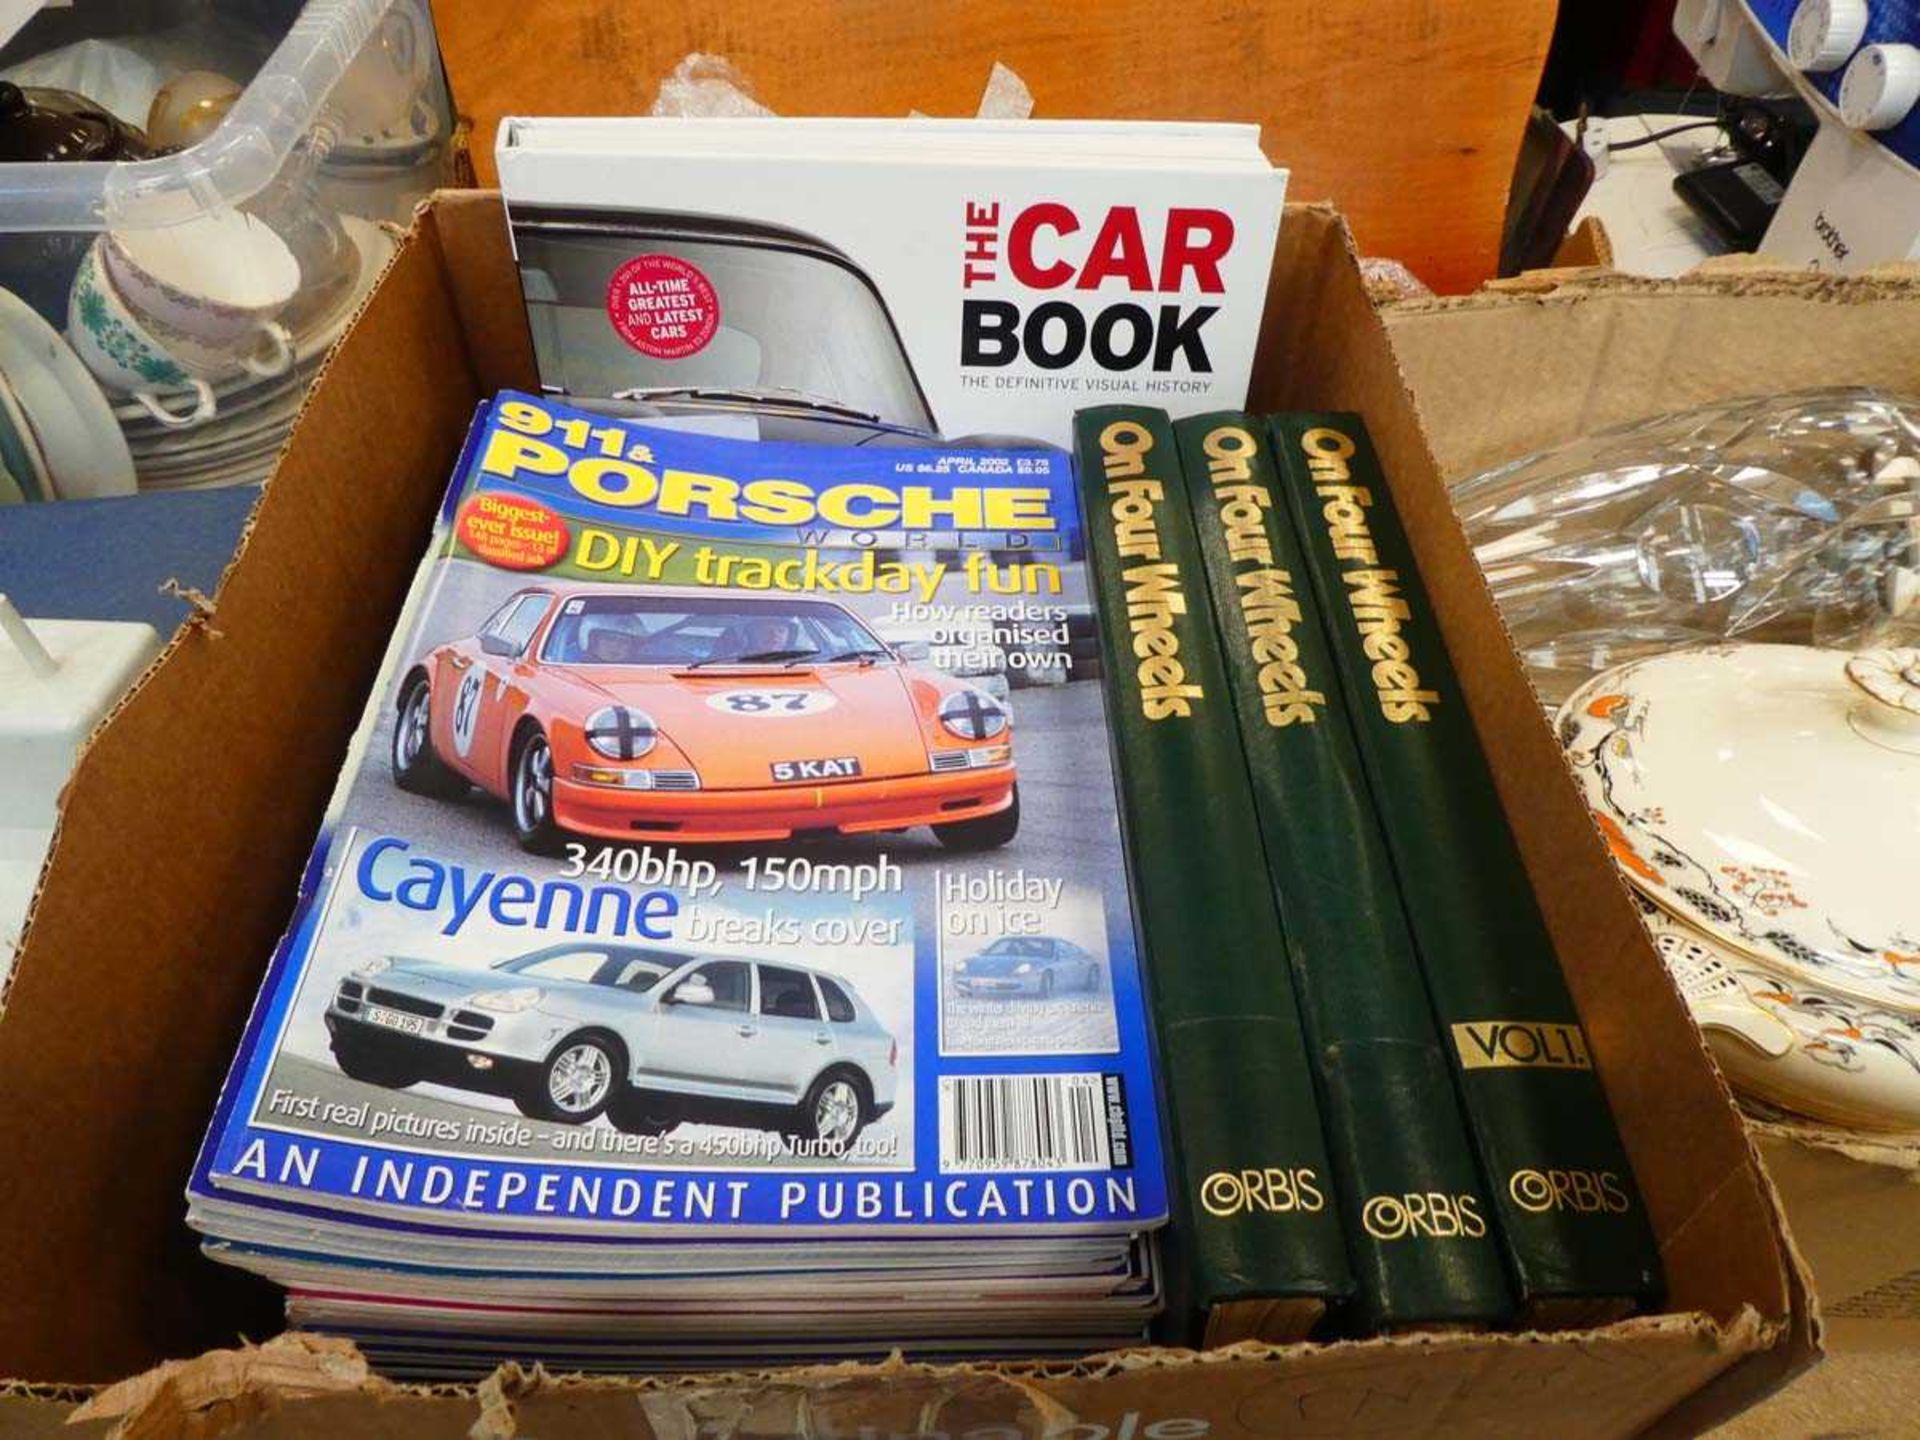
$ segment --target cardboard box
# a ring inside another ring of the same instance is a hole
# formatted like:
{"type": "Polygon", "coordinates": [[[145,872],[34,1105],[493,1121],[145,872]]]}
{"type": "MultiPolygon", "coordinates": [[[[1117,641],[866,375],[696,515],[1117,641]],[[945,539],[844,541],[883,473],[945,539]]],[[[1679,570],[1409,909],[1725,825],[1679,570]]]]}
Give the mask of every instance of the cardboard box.
{"type": "Polygon", "coordinates": [[[1920,1365],[1920,1141],[1852,1134],[1813,1124],[1754,1119],[1749,1124],[1791,1219],[1798,1247],[1818,1281],[1829,1348],[1838,1351],[1909,1351],[1920,1365]]]}
{"type": "MultiPolygon", "coordinates": [[[[31,1382],[99,1382],[276,1326],[274,1293],[195,1256],[180,1190],[334,778],[475,402],[498,387],[532,383],[531,357],[501,207],[493,194],[451,191],[435,197],[316,386],[240,552],[213,599],[93,740],[66,794],[64,818],[0,1028],[0,1289],[0,1373],[31,1382]]],[[[1144,1349],[1069,1364],[840,1366],[736,1376],[564,1382],[508,1370],[476,1391],[404,1389],[370,1379],[350,1348],[289,1338],[253,1352],[216,1354],[139,1378],[98,1398],[93,1413],[138,1411],[137,1432],[170,1435],[232,1420],[251,1434],[330,1435],[348,1423],[410,1433],[631,1433],[812,1434],[1056,1435],[1077,1440],[1189,1440],[1202,1435],[1635,1434],[1653,1428],[1687,1434],[1773,1388],[1816,1355],[1811,1295],[1751,1146],[1584,813],[1459,532],[1339,217],[1311,206],[1288,211],[1254,388],[1259,406],[1363,410],[1387,466],[1661,1240],[1674,1310],[1595,1331],[1542,1335],[1448,1335],[1277,1349],[1252,1345],[1204,1354],[1144,1349]]],[[[0,1400],[0,1436],[65,1412],[60,1395],[0,1400]]]]}
{"type": "MultiPolygon", "coordinates": [[[[1600,272],[1524,276],[1459,300],[1392,305],[1382,313],[1442,475],[1449,482],[1574,436],[1713,400],[1807,386],[1865,384],[1920,395],[1920,278],[1911,267],[1840,279],[1775,268],[1745,257],[1730,257],[1677,280],[1653,281],[1600,272]]],[[[1756,1119],[1750,1123],[1822,1297],[1831,1349],[1885,1356],[1920,1339],[1920,1136],[1868,1137],[1816,1123],[1756,1119]]]]}

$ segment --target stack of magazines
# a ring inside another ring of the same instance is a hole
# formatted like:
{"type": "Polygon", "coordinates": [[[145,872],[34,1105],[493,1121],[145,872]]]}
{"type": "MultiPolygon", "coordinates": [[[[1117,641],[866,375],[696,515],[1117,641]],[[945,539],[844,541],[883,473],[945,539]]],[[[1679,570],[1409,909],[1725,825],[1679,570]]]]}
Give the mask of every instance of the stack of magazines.
{"type": "Polygon", "coordinates": [[[192,1178],[190,1219],[214,1256],[285,1284],[294,1323],[351,1335],[392,1376],[480,1374],[505,1357],[575,1369],[686,1368],[822,1355],[1072,1353],[1140,1338],[1161,1300],[1152,1235],[1168,1216],[1166,1173],[1079,517],[1067,457],[1057,450],[791,444],[676,432],[507,392],[478,415],[192,1178]]]}

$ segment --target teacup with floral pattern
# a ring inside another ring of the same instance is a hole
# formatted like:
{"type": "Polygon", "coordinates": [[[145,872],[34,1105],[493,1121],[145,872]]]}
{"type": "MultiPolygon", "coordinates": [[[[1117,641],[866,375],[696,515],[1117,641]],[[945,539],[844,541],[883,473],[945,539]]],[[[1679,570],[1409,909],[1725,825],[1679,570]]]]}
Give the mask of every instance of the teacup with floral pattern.
{"type": "Polygon", "coordinates": [[[90,372],[108,389],[130,396],[163,425],[180,428],[204,423],[215,415],[218,406],[211,384],[194,373],[151,332],[114,288],[102,262],[102,242],[97,242],[86,252],[69,295],[67,339],[90,372]]]}

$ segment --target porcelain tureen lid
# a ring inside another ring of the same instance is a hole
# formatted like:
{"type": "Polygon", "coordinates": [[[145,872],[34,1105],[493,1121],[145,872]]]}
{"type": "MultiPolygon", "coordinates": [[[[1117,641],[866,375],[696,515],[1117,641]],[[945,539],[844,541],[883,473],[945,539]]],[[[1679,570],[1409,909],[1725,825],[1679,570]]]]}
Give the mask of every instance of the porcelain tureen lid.
{"type": "Polygon", "coordinates": [[[1720,645],[1668,653],[1605,672],[1577,690],[1560,712],[1557,732],[1594,815],[1623,872],[1642,894],[1761,965],[1879,1004],[1920,1011],[1920,648],[1854,654],[1794,645],[1720,645]]]}

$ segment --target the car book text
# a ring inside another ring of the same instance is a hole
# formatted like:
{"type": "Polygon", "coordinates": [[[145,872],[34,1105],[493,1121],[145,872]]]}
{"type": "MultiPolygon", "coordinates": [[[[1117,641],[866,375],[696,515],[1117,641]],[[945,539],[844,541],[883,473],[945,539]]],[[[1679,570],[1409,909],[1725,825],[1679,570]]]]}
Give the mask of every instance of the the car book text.
{"type": "Polygon", "coordinates": [[[1043,371],[1061,371],[1088,359],[1103,372],[1208,375],[1213,369],[1205,334],[1226,289],[1221,267],[1236,239],[1233,217],[1221,209],[1173,206],[1150,225],[1135,205],[1117,205],[1089,214],[1054,200],[1014,207],[989,198],[965,203],[961,262],[961,366],[1003,368],[1023,361],[1043,371]],[[1038,300],[967,295],[978,286],[1010,284],[1038,300]],[[1195,290],[1203,298],[1196,304],[1179,298],[1195,290]],[[1115,290],[1137,298],[1107,299],[1115,290]]]}

